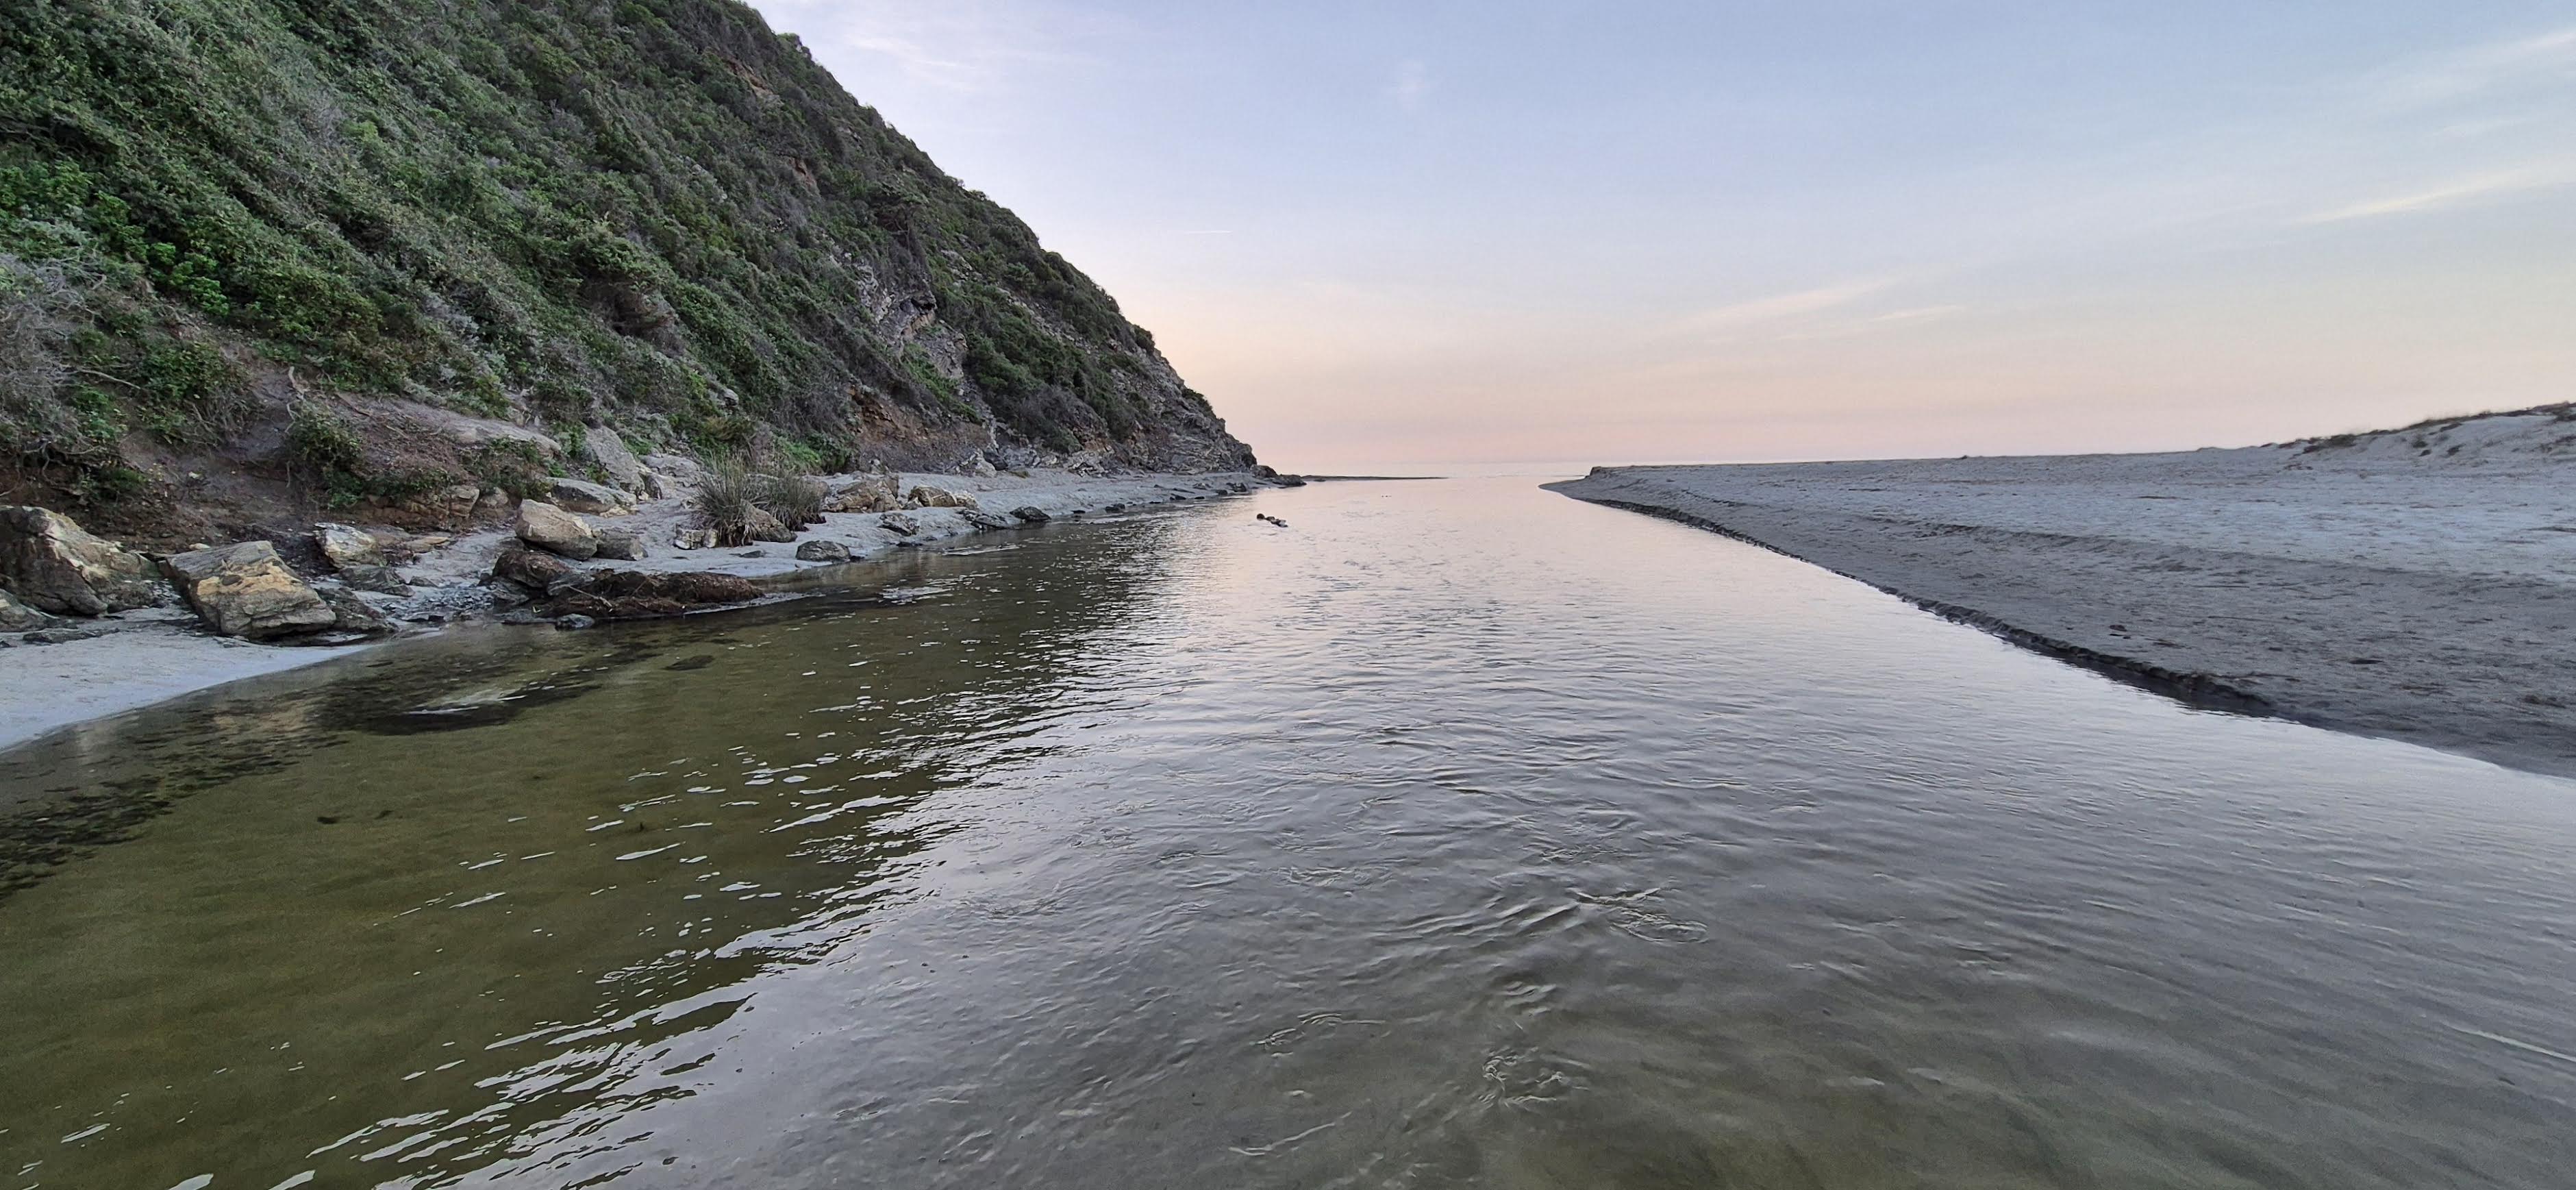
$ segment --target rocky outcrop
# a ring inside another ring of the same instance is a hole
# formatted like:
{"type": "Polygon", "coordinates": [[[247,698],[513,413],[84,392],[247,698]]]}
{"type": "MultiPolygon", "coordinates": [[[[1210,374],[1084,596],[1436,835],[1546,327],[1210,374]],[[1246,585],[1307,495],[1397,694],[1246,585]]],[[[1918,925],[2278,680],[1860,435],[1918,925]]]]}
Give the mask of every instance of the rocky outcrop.
{"type": "Polygon", "coordinates": [[[586,521],[554,505],[536,500],[523,500],[514,526],[514,533],[519,540],[537,548],[575,560],[589,560],[598,552],[598,535],[586,521]]]}
{"type": "Polygon", "coordinates": [[[253,640],[267,640],[332,629],[339,617],[317,592],[286,567],[269,541],[252,541],[229,546],[186,552],[166,559],[162,568],[199,616],[217,634],[253,640]]]}
{"type": "Polygon", "coordinates": [[[389,594],[405,594],[410,589],[391,566],[382,543],[372,534],[345,524],[321,523],[315,526],[312,537],[316,546],[343,581],[352,587],[389,594]]]}
{"type": "Polygon", "coordinates": [[[822,539],[804,541],[796,550],[795,557],[801,561],[832,563],[841,563],[849,561],[851,556],[848,547],[840,542],[822,539]]]}
{"type": "Polygon", "coordinates": [[[796,541],[796,533],[767,510],[755,507],[746,510],[744,525],[745,538],[749,541],[784,544],[796,541]]]}
{"type": "Polygon", "coordinates": [[[619,529],[603,529],[598,531],[597,558],[640,562],[649,555],[645,537],[641,532],[619,529]]]}
{"type": "Polygon", "coordinates": [[[472,520],[480,509],[485,490],[476,484],[457,484],[431,488],[404,500],[400,506],[404,510],[450,526],[472,520]]]}
{"type": "Polygon", "coordinates": [[[561,557],[532,548],[519,541],[506,544],[496,559],[493,570],[495,576],[523,588],[532,595],[544,595],[560,584],[570,581],[582,572],[561,557]]]}
{"type": "Polygon", "coordinates": [[[0,583],[23,603],[40,611],[86,616],[167,603],[170,591],[157,575],[150,560],[113,542],[90,535],[69,517],[33,506],[0,507],[0,583]]]}
{"type": "Polygon", "coordinates": [[[661,478],[646,466],[613,429],[593,425],[583,433],[582,453],[619,490],[658,499],[667,493],[661,478]]]}
{"type": "Polygon", "coordinates": [[[317,588],[317,592],[334,614],[333,632],[374,636],[389,634],[394,630],[392,624],[354,591],[334,586],[317,588]]]}
{"type": "Polygon", "coordinates": [[[6,590],[0,590],[0,632],[23,632],[41,630],[55,623],[55,618],[20,602],[6,590]]]}
{"type": "Polygon", "coordinates": [[[344,572],[356,568],[372,568],[386,565],[387,559],[380,543],[371,535],[353,526],[333,523],[319,523],[314,526],[313,537],[316,546],[335,570],[344,572]]]}
{"type": "Polygon", "coordinates": [[[633,499],[623,491],[581,480],[559,477],[549,480],[548,503],[570,512],[612,516],[630,515],[634,510],[633,499]]]}
{"type": "Polygon", "coordinates": [[[909,492],[909,499],[915,506],[924,508],[939,507],[971,508],[980,507],[977,498],[971,494],[956,492],[930,485],[917,485],[909,492]]]}
{"type": "Polygon", "coordinates": [[[752,602],[764,592],[747,578],[706,572],[656,573],[630,570],[577,568],[559,557],[513,542],[497,558],[492,573],[512,586],[524,591],[538,610],[548,617],[585,616],[600,620],[648,618],[675,615],[697,608],[752,602]]]}
{"type": "Polygon", "coordinates": [[[900,505],[894,476],[878,475],[862,477],[833,491],[824,503],[823,510],[828,513],[876,513],[896,511],[900,505]]]}
{"type": "Polygon", "coordinates": [[[747,578],[704,572],[657,573],[623,570],[583,571],[567,583],[556,585],[546,603],[550,615],[579,615],[601,620],[653,618],[676,615],[699,608],[745,603],[759,599],[764,592],[747,578]]]}

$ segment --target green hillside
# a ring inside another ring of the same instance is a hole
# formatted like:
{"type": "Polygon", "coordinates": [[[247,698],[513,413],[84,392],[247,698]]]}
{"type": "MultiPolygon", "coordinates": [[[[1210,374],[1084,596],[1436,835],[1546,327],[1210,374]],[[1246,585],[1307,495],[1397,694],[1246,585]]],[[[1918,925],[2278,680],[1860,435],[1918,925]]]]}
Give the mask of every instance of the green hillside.
{"type": "Polygon", "coordinates": [[[726,0],[17,0],[0,11],[0,427],[19,488],[52,484],[102,502],[154,488],[178,464],[340,470],[333,493],[399,489],[471,460],[372,442],[370,412],[389,398],[533,426],[572,446],[587,427],[610,426],[641,448],[780,455],[824,466],[868,456],[932,466],[981,447],[1033,461],[1088,451],[1107,461],[1182,469],[1247,465],[1252,458],[1105,293],[992,201],[958,184],[749,8],[726,0]],[[359,449],[315,462],[300,416],[357,437],[359,449]]]}

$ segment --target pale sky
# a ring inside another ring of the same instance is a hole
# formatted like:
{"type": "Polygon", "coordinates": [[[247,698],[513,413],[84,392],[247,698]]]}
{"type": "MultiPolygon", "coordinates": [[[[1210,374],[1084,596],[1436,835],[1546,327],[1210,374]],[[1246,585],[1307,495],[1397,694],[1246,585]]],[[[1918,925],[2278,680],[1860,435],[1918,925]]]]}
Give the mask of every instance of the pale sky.
{"type": "Polygon", "coordinates": [[[762,11],[964,183],[996,197],[1105,287],[1268,463],[1313,472],[1404,462],[1736,460],[2156,449],[2242,444],[2576,398],[2576,11],[2565,0],[2074,3],[2063,0],[1714,0],[1704,3],[1178,3],[1161,0],[754,0],[762,11]]]}

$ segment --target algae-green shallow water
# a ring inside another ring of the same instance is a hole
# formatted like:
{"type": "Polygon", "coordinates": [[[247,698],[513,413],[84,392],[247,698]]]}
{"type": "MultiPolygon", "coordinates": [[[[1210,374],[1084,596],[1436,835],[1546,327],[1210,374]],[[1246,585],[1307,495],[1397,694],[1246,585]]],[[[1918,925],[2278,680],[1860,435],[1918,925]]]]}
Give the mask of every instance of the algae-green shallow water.
{"type": "Polygon", "coordinates": [[[213,1186],[2283,1187],[2562,1186],[2576,1164],[2576,784],[2391,743],[2191,709],[2034,656],[1802,564],[1677,525],[1483,481],[1329,485],[992,539],[985,550],[862,567],[798,604],[588,632],[483,629],[394,646],[102,723],[0,757],[0,809],[56,806],[72,856],[0,909],[0,1188],[213,1186]]]}

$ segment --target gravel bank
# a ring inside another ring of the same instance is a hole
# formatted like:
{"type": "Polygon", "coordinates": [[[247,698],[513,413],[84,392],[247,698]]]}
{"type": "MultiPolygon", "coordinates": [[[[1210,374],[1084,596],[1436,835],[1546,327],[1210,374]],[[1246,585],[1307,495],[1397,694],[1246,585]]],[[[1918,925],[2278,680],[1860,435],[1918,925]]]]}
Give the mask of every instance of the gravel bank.
{"type": "Polygon", "coordinates": [[[2407,740],[2544,772],[2576,776],[2576,418],[2557,408],[2276,446],[2166,454],[1601,469],[1549,488],[1571,497],[1679,519],[1796,556],[2036,648],[2204,703],[2407,740]]]}

